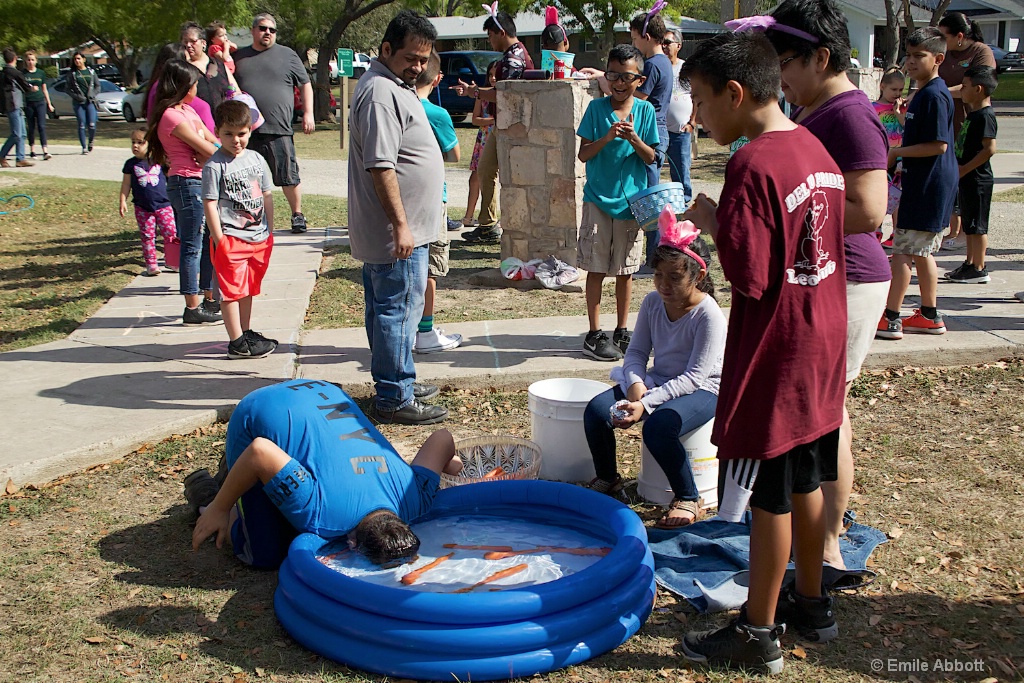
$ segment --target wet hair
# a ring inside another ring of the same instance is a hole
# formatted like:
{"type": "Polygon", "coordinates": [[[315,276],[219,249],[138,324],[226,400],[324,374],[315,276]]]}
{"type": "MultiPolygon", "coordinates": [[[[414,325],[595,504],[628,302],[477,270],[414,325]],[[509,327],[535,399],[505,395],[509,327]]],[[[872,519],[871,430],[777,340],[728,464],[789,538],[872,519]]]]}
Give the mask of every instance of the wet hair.
{"type": "Polygon", "coordinates": [[[931,26],[925,26],[914,31],[907,37],[906,42],[908,47],[920,48],[934,55],[945,54],[947,47],[945,38],[938,28],[931,26]]]}
{"type": "Polygon", "coordinates": [[[904,73],[897,67],[893,67],[884,73],[880,81],[880,85],[884,86],[890,83],[898,81],[901,83],[905,83],[906,77],[904,73]]]}
{"type": "Polygon", "coordinates": [[[659,42],[663,39],[666,31],[665,23],[660,14],[649,15],[649,13],[640,13],[633,18],[629,24],[629,28],[636,31],[642,37],[646,36],[654,39],[659,42]],[[644,27],[646,22],[646,32],[644,27]]]}
{"type": "MultiPolygon", "coordinates": [[[[183,46],[178,42],[165,44],[158,53],[149,79],[150,87],[161,80],[166,63],[172,59],[179,59],[183,61],[187,61],[187,56],[183,46]]],[[[148,96],[143,101],[143,116],[148,119],[148,104],[149,100],[148,96]]]]}
{"type": "Polygon", "coordinates": [[[418,76],[416,80],[415,87],[420,88],[430,86],[440,72],[441,68],[440,58],[436,50],[431,49],[431,53],[423,70],[418,76]]]}
{"type": "Polygon", "coordinates": [[[779,23],[817,37],[820,42],[814,43],[789,33],[769,28],[765,33],[779,55],[792,51],[796,55],[806,64],[818,48],[827,48],[829,52],[829,68],[837,74],[846,72],[851,66],[851,47],[846,17],[837,3],[832,0],[784,0],[770,15],[779,23]]]}
{"type": "Polygon", "coordinates": [[[205,34],[207,42],[211,43],[221,29],[226,31],[226,27],[224,23],[220,21],[213,21],[205,27],[205,34]]]}
{"type": "Polygon", "coordinates": [[[715,287],[710,273],[711,255],[710,250],[704,240],[699,237],[689,245],[689,249],[695,252],[708,265],[708,271],[705,277],[699,280],[702,267],[695,259],[677,248],[665,245],[659,245],[655,250],[650,259],[650,268],[656,268],[662,261],[674,267],[684,269],[689,280],[694,283],[698,290],[715,298],[715,287]]]}
{"type": "Polygon", "coordinates": [[[403,48],[407,39],[411,39],[418,43],[427,43],[432,44],[438,39],[436,30],[429,20],[420,13],[406,9],[399,12],[391,21],[386,28],[381,44],[388,43],[393,53],[403,48]]]}
{"type": "Polygon", "coordinates": [[[625,43],[614,46],[609,52],[607,62],[609,64],[616,62],[621,64],[625,64],[630,61],[636,61],[637,72],[643,74],[644,60],[642,53],[634,45],[625,43]]]}
{"type": "Polygon", "coordinates": [[[419,550],[420,542],[409,526],[394,513],[388,510],[378,510],[365,516],[357,525],[351,534],[358,550],[375,564],[382,564],[401,558],[413,555],[419,550]]]}
{"type": "Polygon", "coordinates": [[[17,53],[13,48],[9,47],[3,50],[3,58],[6,63],[11,63],[17,59],[17,53]]]}
{"type": "Polygon", "coordinates": [[[489,16],[485,21],[483,27],[484,31],[499,32],[503,32],[510,38],[517,38],[517,29],[513,17],[505,11],[498,10],[497,15],[497,23],[494,17],[489,16]]]}
{"type": "Polygon", "coordinates": [[[149,117],[146,140],[149,146],[148,155],[149,161],[154,164],[164,165],[166,161],[166,152],[158,136],[158,127],[164,113],[168,109],[181,103],[191,89],[198,81],[202,74],[198,69],[185,60],[171,59],[164,66],[164,70],[157,90],[154,108],[149,117]]]}
{"type": "Polygon", "coordinates": [[[998,79],[995,68],[988,66],[979,65],[968,68],[964,74],[964,78],[969,78],[974,86],[981,86],[986,97],[990,97],[998,85],[998,79]]]}
{"type": "Polygon", "coordinates": [[[939,27],[947,29],[951,35],[963,34],[967,39],[975,41],[985,43],[983,32],[978,23],[970,19],[963,12],[947,12],[938,23],[939,27]]]}
{"type": "Polygon", "coordinates": [[[542,32],[540,37],[542,49],[546,49],[550,50],[564,42],[568,41],[567,31],[558,23],[554,23],[546,26],[542,32]]]}
{"type": "Polygon", "coordinates": [[[693,54],[686,60],[680,71],[680,80],[684,82],[695,76],[707,83],[716,95],[724,91],[729,81],[735,81],[748,91],[755,102],[761,105],[777,102],[781,79],[778,57],[772,45],[763,34],[751,32],[735,33],[730,32],[717,35],[698,43],[693,54]]]}
{"type": "Polygon", "coordinates": [[[214,114],[214,121],[216,128],[229,127],[234,129],[251,128],[252,124],[252,114],[249,106],[244,102],[237,100],[226,100],[216,107],[214,114]]]}
{"type": "Polygon", "coordinates": [[[188,35],[195,33],[199,39],[206,40],[206,32],[204,28],[196,22],[192,21],[188,21],[183,24],[180,31],[180,38],[183,40],[188,35]]]}

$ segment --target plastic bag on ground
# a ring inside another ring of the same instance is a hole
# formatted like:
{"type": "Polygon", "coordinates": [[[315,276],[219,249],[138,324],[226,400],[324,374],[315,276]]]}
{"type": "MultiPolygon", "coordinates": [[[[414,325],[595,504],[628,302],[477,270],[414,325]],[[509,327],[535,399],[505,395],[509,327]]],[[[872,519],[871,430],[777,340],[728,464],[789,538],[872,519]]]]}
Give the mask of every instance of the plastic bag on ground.
{"type": "Polygon", "coordinates": [[[576,281],[579,277],[579,271],[574,267],[560,260],[553,256],[551,256],[539,263],[536,267],[535,277],[545,288],[552,289],[558,289],[565,285],[576,281]]]}

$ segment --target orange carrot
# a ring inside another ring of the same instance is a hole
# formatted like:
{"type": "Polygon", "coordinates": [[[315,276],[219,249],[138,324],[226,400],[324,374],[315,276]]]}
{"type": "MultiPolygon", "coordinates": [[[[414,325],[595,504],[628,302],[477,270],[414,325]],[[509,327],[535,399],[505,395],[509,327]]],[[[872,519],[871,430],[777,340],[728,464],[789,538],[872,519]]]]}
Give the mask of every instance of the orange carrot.
{"type": "Polygon", "coordinates": [[[456,553],[452,552],[448,554],[441,556],[420,568],[409,572],[401,577],[400,581],[406,585],[411,585],[426,572],[451,558],[456,553]]]}
{"type": "Polygon", "coordinates": [[[507,552],[512,550],[512,546],[500,546],[478,545],[462,545],[451,543],[447,544],[443,544],[443,547],[448,549],[465,550],[476,550],[499,551],[503,551],[507,552]]]}
{"type": "Polygon", "coordinates": [[[495,551],[485,553],[484,559],[489,560],[498,560],[518,555],[541,553],[547,552],[569,554],[581,556],[606,556],[611,552],[611,548],[607,547],[595,548],[575,548],[548,546],[541,546],[533,548],[525,549],[514,551],[495,551]]]}
{"type": "Polygon", "coordinates": [[[453,591],[455,593],[468,593],[481,586],[519,573],[526,569],[529,565],[522,563],[494,573],[473,585],[453,591]]]}
{"type": "Polygon", "coordinates": [[[484,475],[484,478],[492,478],[500,476],[505,476],[506,474],[505,470],[500,466],[498,466],[490,471],[484,475]]]}

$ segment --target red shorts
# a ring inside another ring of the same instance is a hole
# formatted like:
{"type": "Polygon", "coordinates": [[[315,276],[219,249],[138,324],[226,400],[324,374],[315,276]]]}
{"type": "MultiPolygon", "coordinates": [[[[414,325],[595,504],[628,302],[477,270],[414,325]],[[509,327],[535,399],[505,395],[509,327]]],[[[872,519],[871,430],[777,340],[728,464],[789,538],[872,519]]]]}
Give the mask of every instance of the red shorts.
{"type": "Polygon", "coordinates": [[[261,291],[261,284],[267,270],[274,240],[272,233],[264,242],[252,243],[228,235],[224,236],[219,245],[214,248],[212,261],[216,272],[222,298],[226,301],[236,301],[243,298],[257,296],[261,291]]]}

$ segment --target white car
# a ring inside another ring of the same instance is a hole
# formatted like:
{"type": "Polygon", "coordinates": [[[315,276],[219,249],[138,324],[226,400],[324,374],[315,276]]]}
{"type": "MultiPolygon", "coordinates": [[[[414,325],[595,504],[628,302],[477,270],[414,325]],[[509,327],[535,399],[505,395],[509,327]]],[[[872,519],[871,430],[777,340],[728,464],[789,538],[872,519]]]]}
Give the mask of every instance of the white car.
{"type": "MultiPolygon", "coordinates": [[[[114,83],[99,78],[100,92],[97,96],[97,110],[100,118],[122,118],[122,110],[123,102],[126,92],[114,83]]],[[[47,82],[51,102],[54,107],[54,112],[50,115],[54,118],[65,116],[74,117],[74,111],[71,97],[66,91],[66,81],[62,78],[47,82]]]]}
{"type": "MultiPolygon", "coordinates": [[[[355,53],[353,61],[353,78],[357,79],[363,75],[369,68],[370,64],[370,56],[364,53],[355,53]]],[[[330,62],[330,77],[332,84],[336,84],[339,80],[339,74],[337,61],[333,58],[330,62]]]]}
{"type": "Polygon", "coordinates": [[[123,99],[122,106],[122,111],[124,119],[130,123],[143,118],[143,106],[148,95],[149,85],[148,81],[144,81],[140,85],[126,93],[123,99]]]}

